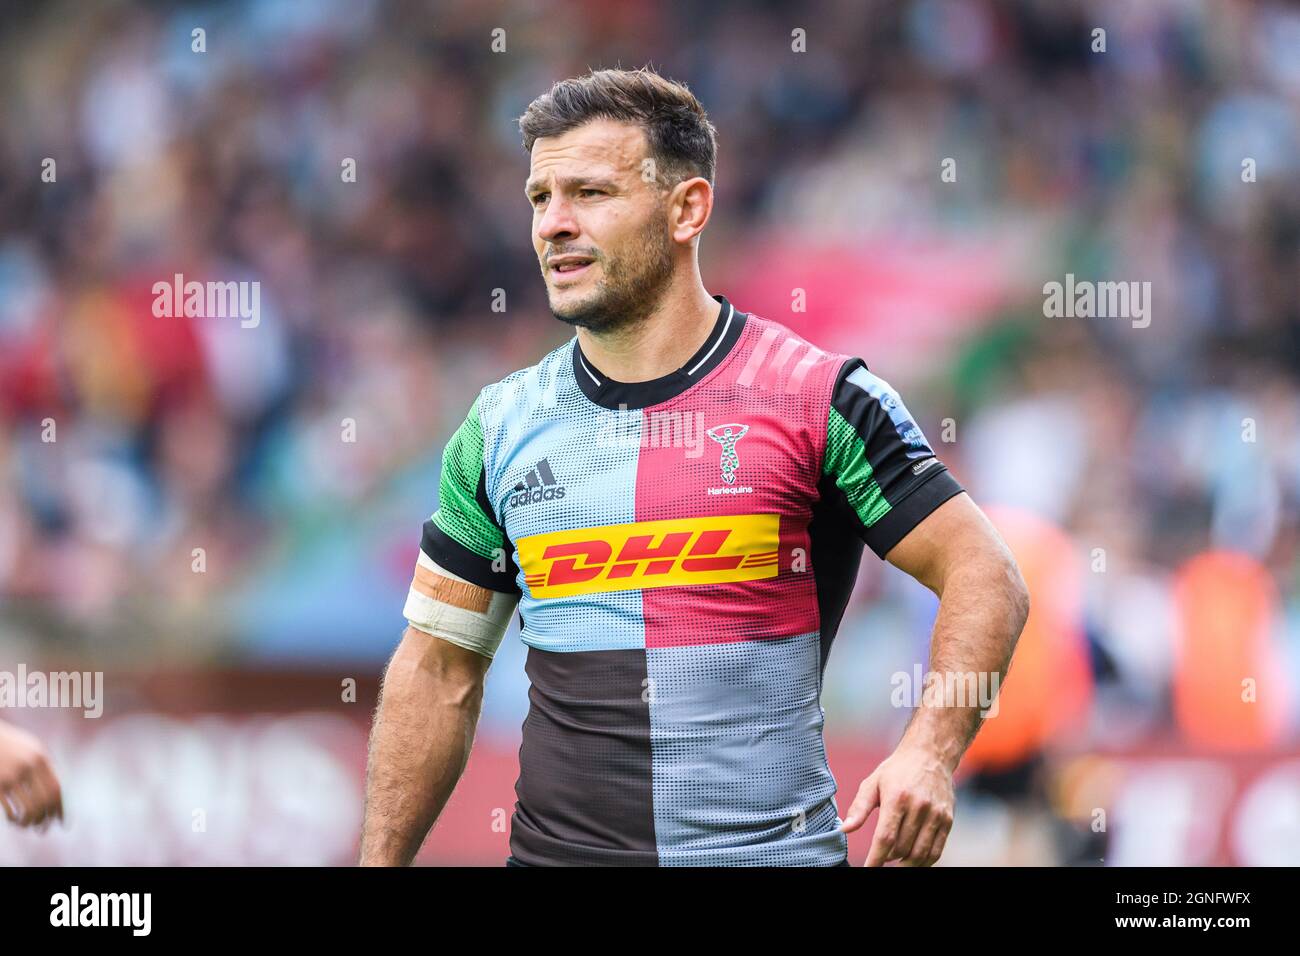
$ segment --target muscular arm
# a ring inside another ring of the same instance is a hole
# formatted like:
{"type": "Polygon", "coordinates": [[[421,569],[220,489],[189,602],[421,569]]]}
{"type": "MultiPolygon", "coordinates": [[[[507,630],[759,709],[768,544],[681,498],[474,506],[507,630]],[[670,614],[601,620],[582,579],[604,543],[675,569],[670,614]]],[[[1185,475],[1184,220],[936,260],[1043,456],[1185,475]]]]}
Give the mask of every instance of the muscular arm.
{"type": "Polygon", "coordinates": [[[370,742],[360,865],[409,865],[441,812],[467,764],[481,707],[484,680],[490,661],[488,657],[409,626],[385,673],[370,742]]]}
{"type": "Polygon", "coordinates": [[[477,397],[446,447],[439,485],[437,511],[425,522],[414,573],[403,612],[409,624],[385,674],[370,743],[360,861],[362,865],[409,865],[449,798],[468,761],[482,702],[484,678],[522,594],[516,582],[517,569],[503,528],[488,497],[484,459],[484,428],[477,397]]]}
{"type": "MultiPolygon", "coordinates": [[[[913,528],[885,557],[938,594],[941,603],[932,634],[929,670],[939,678],[949,675],[985,675],[985,687],[992,690],[1001,684],[1029,610],[1028,591],[1008,547],[968,495],[961,493],[949,499],[913,528]]],[[[877,805],[882,809],[866,865],[880,865],[894,858],[913,865],[929,865],[938,859],[951,826],[954,803],[952,775],[980,726],[981,701],[936,701],[924,694],[922,705],[915,710],[896,750],[863,782],[842,827],[847,831],[857,830],[877,805]]]]}
{"type": "MultiPolygon", "coordinates": [[[[1028,613],[1029,599],[1024,581],[1008,548],[981,510],[963,493],[949,500],[887,554],[887,560],[931,589],[941,600],[931,638],[929,670],[937,675],[985,675],[990,691],[1000,686],[1028,613]]],[[[923,704],[914,711],[900,744],[932,751],[950,773],[954,771],[980,727],[982,705],[956,706],[950,701],[940,708],[923,704]]]]}

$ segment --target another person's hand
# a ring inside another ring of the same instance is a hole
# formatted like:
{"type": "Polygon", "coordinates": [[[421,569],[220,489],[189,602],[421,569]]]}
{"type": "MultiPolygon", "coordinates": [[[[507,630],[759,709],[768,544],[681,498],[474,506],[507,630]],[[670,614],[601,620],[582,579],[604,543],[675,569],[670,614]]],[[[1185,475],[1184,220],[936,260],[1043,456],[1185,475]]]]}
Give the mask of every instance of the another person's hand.
{"type": "Polygon", "coordinates": [[[0,720],[0,802],[8,819],[20,826],[43,826],[55,819],[63,820],[63,812],[61,788],[44,747],[36,737],[17,727],[0,720]]]}

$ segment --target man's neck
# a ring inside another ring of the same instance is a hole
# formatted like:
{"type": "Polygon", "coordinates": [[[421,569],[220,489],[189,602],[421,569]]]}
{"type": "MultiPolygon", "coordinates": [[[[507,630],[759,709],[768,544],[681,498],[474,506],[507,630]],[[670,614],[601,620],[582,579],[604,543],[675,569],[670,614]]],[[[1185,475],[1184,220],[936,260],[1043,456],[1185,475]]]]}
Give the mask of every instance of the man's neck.
{"type": "Polygon", "coordinates": [[[583,328],[576,330],[583,355],[605,376],[618,382],[633,383],[654,380],[677,370],[705,343],[718,317],[719,304],[697,280],[686,289],[676,293],[671,289],[646,318],[633,326],[611,332],[599,333],[583,328]]]}

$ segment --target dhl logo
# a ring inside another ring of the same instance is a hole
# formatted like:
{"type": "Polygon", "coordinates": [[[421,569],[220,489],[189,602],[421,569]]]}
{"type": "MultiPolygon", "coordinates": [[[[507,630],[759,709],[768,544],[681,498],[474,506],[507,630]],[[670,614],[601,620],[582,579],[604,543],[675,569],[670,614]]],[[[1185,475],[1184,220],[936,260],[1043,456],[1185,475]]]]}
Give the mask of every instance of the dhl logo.
{"type": "Polygon", "coordinates": [[[516,543],[526,584],[533,598],[555,598],[590,593],[698,584],[738,582],[775,577],[778,573],[779,515],[740,515],[637,522],[549,533],[521,538],[516,543]]]}

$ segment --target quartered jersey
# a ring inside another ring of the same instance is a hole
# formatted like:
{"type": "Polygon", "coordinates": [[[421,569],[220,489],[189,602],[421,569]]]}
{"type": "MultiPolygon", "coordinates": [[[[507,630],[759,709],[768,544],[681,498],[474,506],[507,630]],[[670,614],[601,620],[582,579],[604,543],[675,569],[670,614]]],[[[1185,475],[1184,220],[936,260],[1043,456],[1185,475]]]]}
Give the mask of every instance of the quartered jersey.
{"type": "Polygon", "coordinates": [[[482,389],[446,450],[437,509],[424,528],[422,551],[435,564],[487,589],[517,593],[531,698],[523,735],[510,849],[524,865],[837,865],[847,854],[823,742],[822,675],[866,545],[881,558],[924,517],[962,489],[937,457],[895,391],[857,358],[821,351],[779,323],[737,311],[719,295],[720,312],[710,337],[680,370],[653,381],[631,384],[609,380],[583,355],[575,337],[535,365],[482,389]]]}

